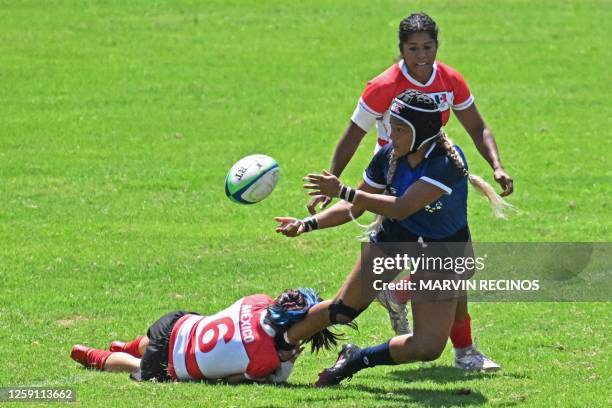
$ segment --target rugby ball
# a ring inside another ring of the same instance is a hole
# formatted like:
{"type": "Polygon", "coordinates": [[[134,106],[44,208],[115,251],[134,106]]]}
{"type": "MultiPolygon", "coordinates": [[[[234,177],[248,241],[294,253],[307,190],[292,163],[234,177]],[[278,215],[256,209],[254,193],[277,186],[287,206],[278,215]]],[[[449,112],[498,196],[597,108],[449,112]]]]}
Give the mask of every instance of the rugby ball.
{"type": "Polygon", "coordinates": [[[260,154],[256,154],[245,157],[237,162],[230,170],[226,176],[225,185],[225,190],[226,194],[232,201],[243,204],[253,204],[262,200],[272,193],[277,184],[279,177],[280,168],[277,162],[272,158],[268,156],[260,154]]]}

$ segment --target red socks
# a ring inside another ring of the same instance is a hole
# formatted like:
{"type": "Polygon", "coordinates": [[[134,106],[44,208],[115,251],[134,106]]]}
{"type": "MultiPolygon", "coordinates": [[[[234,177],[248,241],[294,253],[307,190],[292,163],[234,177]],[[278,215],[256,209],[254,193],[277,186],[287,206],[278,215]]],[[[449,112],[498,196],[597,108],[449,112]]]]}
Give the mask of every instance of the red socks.
{"type": "MultiPolygon", "coordinates": [[[[397,302],[403,304],[408,304],[406,303],[410,300],[411,294],[410,289],[406,289],[400,290],[399,289],[392,292],[397,302]]],[[[411,276],[409,274],[408,276],[403,278],[397,281],[402,285],[406,285],[407,288],[407,286],[410,281],[411,276]]]]}
{"type": "Polygon", "coordinates": [[[454,348],[459,349],[463,349],[468,347],[472,345],[471,326],[471,319],[469,315],[464,321],[460,322],[455,322],[452,327],[450,333],[450,338],[454,348]]]}
{"type": "MultiPolygon", "coordinates": [[[[138,358],[142,358],[142,356],[139,351],[139,345],[141,341],[145,336],[138,336],[133,340],[127,343],[123,344],[120,350],[114,349],[114,347],[112,351],[119,351],[124,352],[138,358]]],[[[116,344],[119,342],[113,342],[116,344]]]]}
{"type": "Polygon", "coordinates": [[[87,361],[90,366],[102,370],[104,369],[104,366],[107,359],[112,353],[112,352],[106,350],[92,349],[87,354],[87,361]]]}

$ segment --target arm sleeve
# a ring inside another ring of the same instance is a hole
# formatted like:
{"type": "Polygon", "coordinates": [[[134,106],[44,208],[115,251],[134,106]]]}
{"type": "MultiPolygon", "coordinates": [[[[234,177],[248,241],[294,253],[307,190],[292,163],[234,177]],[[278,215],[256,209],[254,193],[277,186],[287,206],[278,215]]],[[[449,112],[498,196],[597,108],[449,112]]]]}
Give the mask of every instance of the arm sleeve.
{"type": "Polygon", "coordinates": [[[451,82],[453,89],[454,98],[452,108],[457,111],[466,109],[471,106],[474,102],[474,98],[464,78],[458,72],[453,70],[451,73],[451,82]]]}
{"type": "Polygon", "coordinates": [[[432,159],[428,164],[423,174],[419,179],[436,186],[443,190],[446,194],[450,195],[453,188],[464,176],[461,170],[457,168],[451,159],[448,156],[444,155],[432,159]]]}
{"type": "Polygon", "coordinates": [[[394,92],[395,88],[393,83],[390,83],[384,73],[379,76],[369,81],[357,104],[356,108],[351,118],[354,123],[366,132],[368,132],[377,119],[381,119],[389,107],[395,95],[394,92]]]}
{"type": "Polygon", "coordinates": [[[364,181],[369,185],[373,187],[382,189],[386,187],[386,174],[385,170],[390,152],[389,144],[381,149],[375,154],[370,163],[364,172],[363,177],[364,181]]]}

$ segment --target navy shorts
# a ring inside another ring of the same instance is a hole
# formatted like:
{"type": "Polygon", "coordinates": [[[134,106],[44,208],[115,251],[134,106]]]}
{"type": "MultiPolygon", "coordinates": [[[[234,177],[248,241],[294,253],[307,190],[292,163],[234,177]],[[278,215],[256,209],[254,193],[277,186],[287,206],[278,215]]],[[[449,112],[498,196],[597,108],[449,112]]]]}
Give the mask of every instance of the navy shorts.
{"type": "Polygon", "coordinates": [[[449,236],[441,239],[435,239],[417,235],[412,233],[405,228],[397,221],[392,219],[386,218],[381,225],[381,230],[376,234],[371,237],[371,241],[375,243],[382,242],[396,243],[407,242],[419,242],[419,239],[426,243],[431,242],[460,242],[471,243],[471,238],[469,228],[467,225],[463,228],[449,236]]]}
{"type": "MultiPolygon", "coordinates": [[[[370,241],[373,243],[389,257],[407,254],[412,257],[424,257],[432,259],[444,259],[453,258],[455,264],[464,264],[466,258],[475,258],[468,225],[451,235],[441,239],[435,239],[414,234],[403,227],[399,222],[388,218],[383,221],[380,231],[372,236],[370,241]]],[[[419,281],[454,281],[470,279],[474,273],[474,267],[465,267],[461,270],[453,268],[449,270],[443,268],[441,263],[431,263],[435,266],[420,267],[416,274],[411,275],[411,280],[418,286],[419,281]]],[[[445,290],[413,291],[412,300],[458,299],[466,296],[465,290],[461,289],[445,290]]]]}

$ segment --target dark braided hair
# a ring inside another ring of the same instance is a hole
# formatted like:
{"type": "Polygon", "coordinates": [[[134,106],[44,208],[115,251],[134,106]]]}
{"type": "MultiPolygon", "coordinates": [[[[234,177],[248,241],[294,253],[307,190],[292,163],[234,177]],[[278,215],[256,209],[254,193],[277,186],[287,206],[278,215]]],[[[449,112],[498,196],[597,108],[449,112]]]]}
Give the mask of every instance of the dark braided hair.
{"type": "MultiPolygon", "coordinates": [[[[288,289],[284,291],[275,299],[273,304],[268,309],[266,320],[279,331],[285,331],[297,322],[305,318],[309,309],[323,300],[311,288],[301,288],[299,289],[288,289]]],[[[345,337],[340,333],[336,333],[326,328],[304,340],[303,344],[311,343],[311,352],[317,352],[323,349],[330,350],[336,347],[339,341],[345,337]]],[[[354,329],[358,328],[355,323],[349,323],[348,326],[354,329]]]]}
{"type": "Polygon", "coordinates": [[[427,33],[435,42],[438,47],[438,27],[435,21],[425,13],[420,12],[418,13],[414,13],[403,19],[399,25],[399,48],[402,53],[402,44],[408,40],[412,34],[422,32],[427,33]]]}

